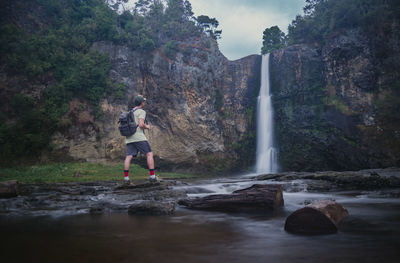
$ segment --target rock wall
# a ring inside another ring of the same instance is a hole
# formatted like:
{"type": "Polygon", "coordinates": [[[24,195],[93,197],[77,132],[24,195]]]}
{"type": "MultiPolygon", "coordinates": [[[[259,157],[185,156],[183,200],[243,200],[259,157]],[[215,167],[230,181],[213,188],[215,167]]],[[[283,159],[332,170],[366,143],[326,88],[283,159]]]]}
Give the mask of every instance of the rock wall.
{"type": "Polygon", "coordinates": [[[365,168],[376,168],[400,165],[400,137],[399,106],[396,99],[399,95],[398,68],[400,64],[399,47],[400,31],[395,29],[383,37],[390,45],[385,49],[391,57],[381,57],[372,39],[367,39],[361,30],[353,29],[331,36],[323,46],[295,45],[273,53],[271,57],[271,78],[276,124],[276,135],[280,152],[280,162],[283,170],[301,170],[305,171],[326,170],[355,170],[365,168]]]}
{"type": "MultiPolygon", "coordinates": [[[[138,94],[142,94],[149,100],[146,107],[148,123],[153,127],[146,133],[156,157],[156,166],[166,169],[205,170],[221,171],[247,167],[252,165],[251,158],[240,159],[241,152],[251,152],[249,156],[254,155],[254,137],[248,136],[249,129],[253,129],[254,95],[258,91],[259,79],[260,56],[255,55],[234,61],[228,61],[220,52],[216,43],[209,38],[205,37],[179,43],[179,50],[186,52],[178,52],[174,58],[167,57],[162,50],[157,50],[148,56],[135,52],[124,46],[117,46],[104,42],[94,43],[92,49],[109,55],[112,63],[111,78],[114,83],[123,83],[126,87],[126,96],[121,100],[111,96],[101,102],[101,107],[104,114],[102,119],[94,121],[90,117],[78,118],[85,110],[75,114],[76,122],[65,131],[56,133],[52,139],[54,156],[63,155],[74,160],[95,161],[122,161],[125,152],[124,137],[120,136],[117,127],[117,119],[121,111],[128,110],[128,105],[132,106],[132,99],[138,94]],[[247,140],[246,146],[235,147],[234,142],[247,140]]],[[[70,113],[74,109],[73,103],[86,105],[85,102],[74,102],[70,105],[70,113]]]]}

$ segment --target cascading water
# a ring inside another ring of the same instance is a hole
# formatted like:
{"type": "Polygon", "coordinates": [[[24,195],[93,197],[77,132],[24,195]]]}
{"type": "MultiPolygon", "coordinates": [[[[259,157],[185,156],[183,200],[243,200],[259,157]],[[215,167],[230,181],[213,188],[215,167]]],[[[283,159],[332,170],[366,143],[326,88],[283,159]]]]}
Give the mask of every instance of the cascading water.
{"type": "Polygon", "coordinates": [[[276,173],[278,170],[277,155],[277,151],[274,146],[273,135],[273,112],[270,93],[269,68],[269,54],[267,54],[262,56],[261,76],[261,83],[259,95],[257,101],[257,140],[256,163],[256,173],[276,173]]]}

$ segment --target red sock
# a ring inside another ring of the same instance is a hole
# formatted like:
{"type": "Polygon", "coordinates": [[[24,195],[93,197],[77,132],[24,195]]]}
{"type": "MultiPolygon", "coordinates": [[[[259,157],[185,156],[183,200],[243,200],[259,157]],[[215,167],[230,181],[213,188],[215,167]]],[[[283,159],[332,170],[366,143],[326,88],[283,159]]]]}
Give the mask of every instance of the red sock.
{"type": "Polygon", "coordinates": [[[128,177],[129,175],[129,170],[124,170],[124,177],[128,177]]]}
{"type": "Polygon", "coordinates": [[[155,175],[155,170],[153,169],[149,169],[150,173],[150,177],[151,176],[155,175]]]}

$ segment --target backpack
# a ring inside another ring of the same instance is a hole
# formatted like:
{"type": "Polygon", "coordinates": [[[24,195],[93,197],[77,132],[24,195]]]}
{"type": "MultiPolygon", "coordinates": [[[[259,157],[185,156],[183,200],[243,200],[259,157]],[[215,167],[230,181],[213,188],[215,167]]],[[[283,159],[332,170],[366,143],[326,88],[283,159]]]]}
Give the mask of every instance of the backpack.
{"type": "Polygon", "coordinates": [[[135,121],[134,114],[134,112],[138,109],[133,109],[133,110],[126,112],[124,112],[120,114],[118,124],[119,122],[119,128],[118,126],[121,135],[127,137],[132,135],[136,132],[138,125],[135,121]]]}

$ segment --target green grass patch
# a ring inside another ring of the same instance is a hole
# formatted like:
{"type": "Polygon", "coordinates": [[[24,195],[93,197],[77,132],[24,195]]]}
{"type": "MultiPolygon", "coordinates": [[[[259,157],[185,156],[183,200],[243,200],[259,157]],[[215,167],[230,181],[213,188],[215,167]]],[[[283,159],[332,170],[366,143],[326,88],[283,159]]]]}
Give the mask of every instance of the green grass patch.
{"type": "MultiPolygon", "coordinates": [[[[21,183],[53,183],[76,182],[102,181],[115,180],[123,180],[123,164],[105,164],[89,163],[58,163],[8,168],[0,168],[0,181],[13,180],[17,180],[21,183]]],[[[130,171],[130,180],[144,180],[148,178],[148,170],[134,164],[131,164],[130,171]]],[[[169,178],[185,179],[198,177],[200,175],[175,173],[160,173],[161,177],[166,179],[169,178]]]]}

